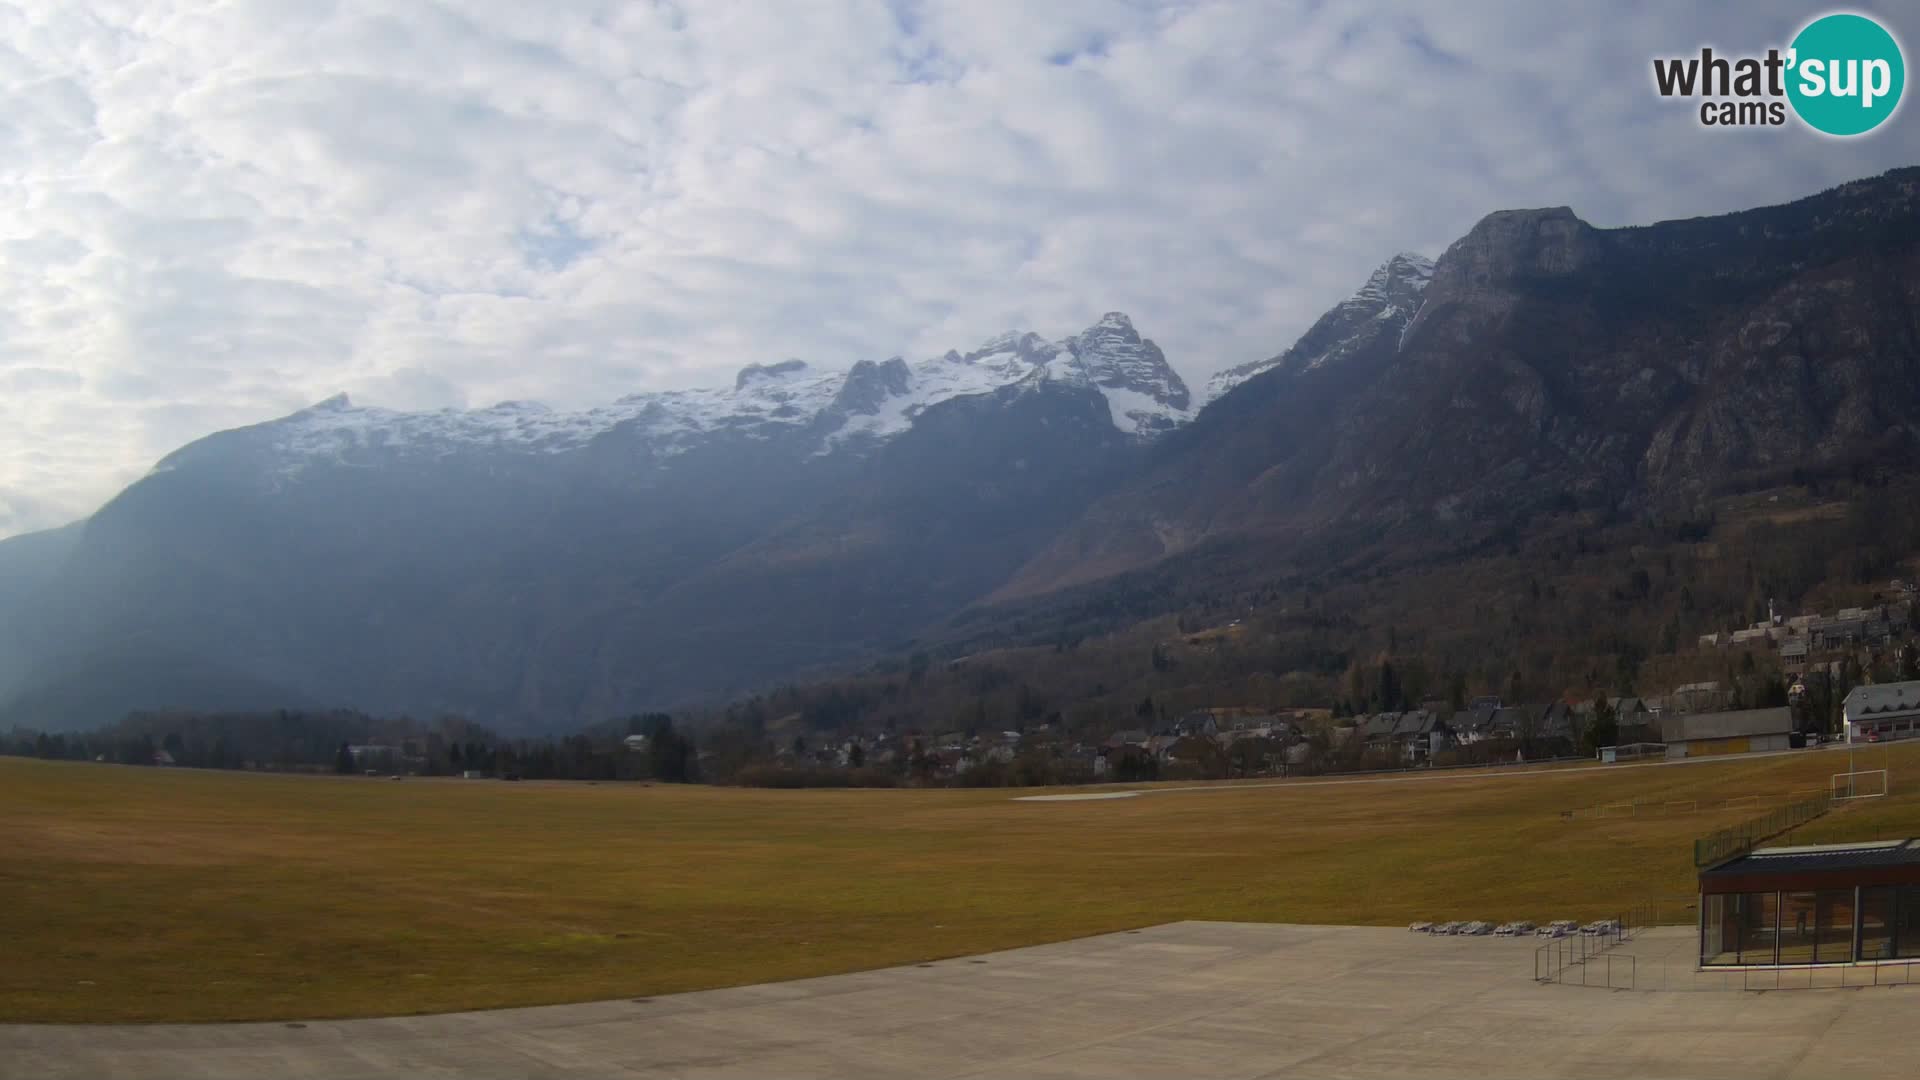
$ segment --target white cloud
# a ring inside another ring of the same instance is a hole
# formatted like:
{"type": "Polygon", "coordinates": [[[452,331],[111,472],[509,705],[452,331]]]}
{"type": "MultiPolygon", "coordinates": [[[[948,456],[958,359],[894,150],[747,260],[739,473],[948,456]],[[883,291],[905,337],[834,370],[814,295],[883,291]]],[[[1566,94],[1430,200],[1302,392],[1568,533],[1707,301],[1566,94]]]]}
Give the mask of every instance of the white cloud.
{"type": "Polygon", "coordinates": [[[797,355],[825,365],[967,345],[1010,325],[1066,334],[1111,309],[1127,310],[1189,377],[1277,351],[1395,250],[1438,252],[1487,210],[1566,203],[1597,224],[1627,224],[1779,201],[1915,159],[1914,111],[1874,138],[1842,144],[1795,131],[1703,132],[1685,106],[1655,100],[1646,71],[1652,55],[1777,45],[1807,14],[1783,2],[1683,11],[1669,4],[1575,11],[1538,4],[991,2],[460,4],[243,0],[215,5],[64,0],[0,1],[0,527],[0,536],[82,515],[168,450],[218,427],[267,419],[342,389],[390,407],[425,408],[522,398],[584,406],[639,389],[725,381],[743,364],[797,355]]]}

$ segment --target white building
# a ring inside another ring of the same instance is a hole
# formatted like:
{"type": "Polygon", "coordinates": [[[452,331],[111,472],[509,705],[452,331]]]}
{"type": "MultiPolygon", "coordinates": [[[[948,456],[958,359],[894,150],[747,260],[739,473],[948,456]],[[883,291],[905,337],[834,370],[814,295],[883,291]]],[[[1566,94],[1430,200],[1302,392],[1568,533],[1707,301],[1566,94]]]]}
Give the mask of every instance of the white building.
{"type": "Polygon", "coordinates": [[[1855,687],[1843,701],[1843,712],[1845,737],[1848,742],[1879,742],[1920,736],[1920,680],[1855,687]]]}

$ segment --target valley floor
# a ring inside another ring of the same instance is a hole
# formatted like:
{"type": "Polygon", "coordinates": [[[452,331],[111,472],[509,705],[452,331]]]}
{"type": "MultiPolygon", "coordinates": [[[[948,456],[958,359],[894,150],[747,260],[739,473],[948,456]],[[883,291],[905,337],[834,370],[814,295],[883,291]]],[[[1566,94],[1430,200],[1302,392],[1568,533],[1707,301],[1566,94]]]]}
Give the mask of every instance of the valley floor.
{"type": "MultiPolygon", "coordinates": [[[[1405,927],[1412,919],[1597,919],[1649,900],[1686,902],[1694,891],[1691,840],[1827,784],[1844,755],[1810,751],[1696,765],[1445,774],[1412,780],[1161,787],[1140,798],[1026,803],[1007,790],[775,791],[677,786],[305,777],[0,759],[0,1022],[282,1021],[434,1013],[664,995],[916,964],[1189,920],[1405,927]]],[[[1849,805],[1794,833],[1807,842],[1920,834],[1920,746],[1892,746],[1857,767],[1891,767],[1893,796],[1849,805]]]]}
{"type": "MultiPolygon", "coordinates": [[[[433,1075],[541,1077],[1193,1077],[1343,1076],[1352,1077],[1910,1077],[1920,1068],[1920,1053],[1907,1034],[1918,988],[1680,993],[1538,984],[1529,975],[1532,939],[1433,938],[1400,929],[1184,922],[1070,942],[848,975],[647,999],[406,1019],[182,1027],[0,1026],[0,1078],[313,1076],[368,1078],[433,1075]]],[[[1692,928],[1652,930],[1619,950],[1652,954],[1693,945],[1692,928]]]]}

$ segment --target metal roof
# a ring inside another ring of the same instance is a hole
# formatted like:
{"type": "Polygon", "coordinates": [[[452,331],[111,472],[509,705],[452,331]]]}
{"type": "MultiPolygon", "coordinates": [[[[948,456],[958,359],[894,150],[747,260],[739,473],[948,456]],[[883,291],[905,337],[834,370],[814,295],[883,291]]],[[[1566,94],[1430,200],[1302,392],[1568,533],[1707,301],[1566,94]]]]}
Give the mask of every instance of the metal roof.
{"type": "Polygon", "coordinates": [[[1909,839],[1879,842],[1791,847],[1762,848],[1701,873],[1702,878],[1742,875],[1799,873],[1807,871],[1846,870],[1915,865],[1920,865],[1920,840],[1909,839]]]}
{"type": "Polygon", "coordinates": [[[1843,705],[1848,716],[1866,716],[1892,712],[1897,713],[1920,711],[1920,680],[1854,687],[1845,698],[1843,705]]]}
{"type": "Polygon", "coordinates": [[[1669,743],[1699,740],[1788,733],[1793,729],[1791,710],[1787,707],[1768,708],[1707,713],[1687,713],[1664,716],[1661,722],[1662,737],[1669,743]]]}

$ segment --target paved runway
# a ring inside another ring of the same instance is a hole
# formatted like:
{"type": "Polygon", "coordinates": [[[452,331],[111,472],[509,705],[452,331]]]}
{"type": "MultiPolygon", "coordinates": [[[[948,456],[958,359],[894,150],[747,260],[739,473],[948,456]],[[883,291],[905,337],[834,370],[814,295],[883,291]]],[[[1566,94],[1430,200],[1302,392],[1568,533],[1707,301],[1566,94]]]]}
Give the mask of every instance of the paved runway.
{"type": "MultiPolygon", "coordinates": [[[[1529,978],[1533,941],[1429,937],[1391,929],[1190,922],[932,964],[635,1001],[363,1021],[193,1026],[0,1026],[0,1077],[754,1077],[1521,1077],[1911,1077],[1920,1074],[1920,987],[1740,993],[1668,993],[1537,984],[1529,978]]],[[[1637,946],[1649,952],[1685,947],[1690,930],[1669,930],[1637,946]]]]}

